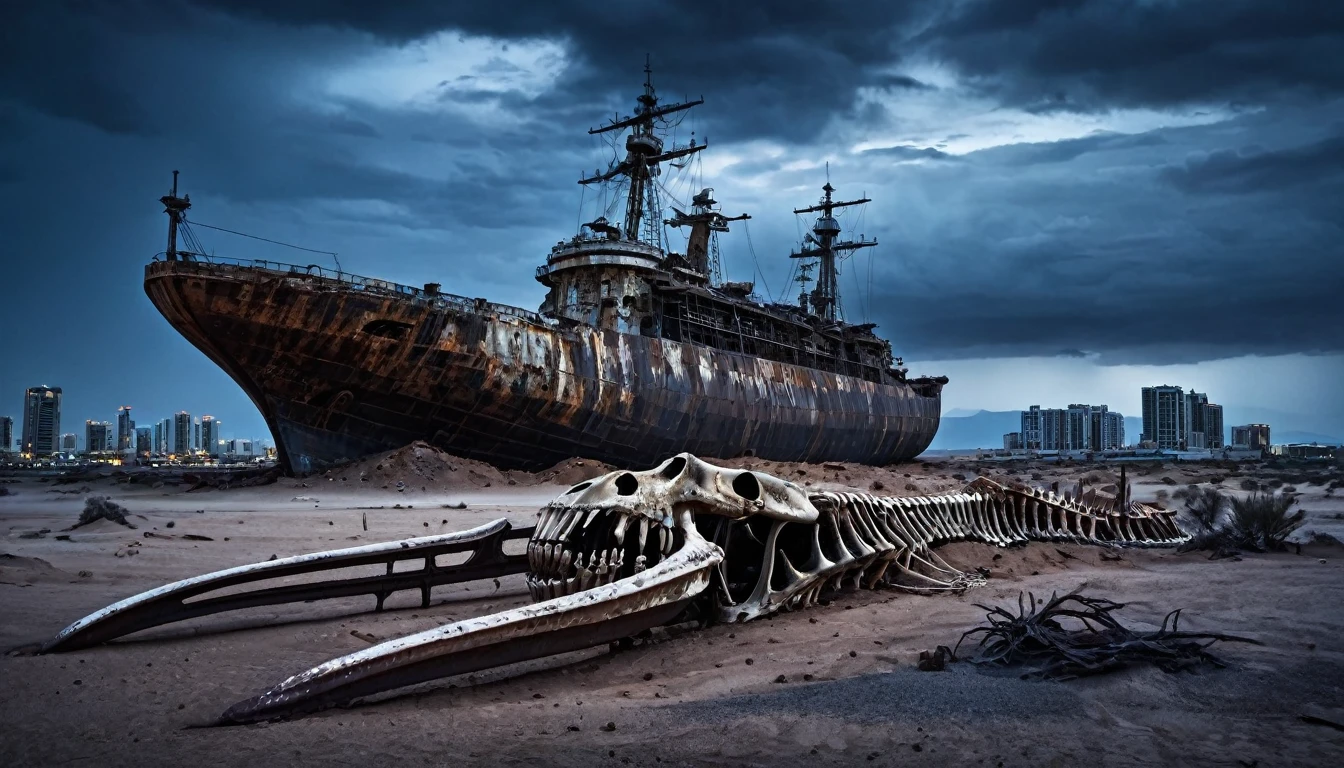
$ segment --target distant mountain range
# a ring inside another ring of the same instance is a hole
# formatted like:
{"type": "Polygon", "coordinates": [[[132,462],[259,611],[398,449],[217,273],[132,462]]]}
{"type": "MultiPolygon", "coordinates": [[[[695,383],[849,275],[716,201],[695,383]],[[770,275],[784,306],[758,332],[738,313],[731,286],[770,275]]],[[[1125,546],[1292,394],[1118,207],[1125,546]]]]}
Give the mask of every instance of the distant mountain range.
{"type": "MultiPolygon", "coordinates": [[[[1020,411],[985,411],[971,412],[965,409],[953,409],[943,416],[936,436],[929,450],[956,450],[978,448],[1003,448],[1003,434],[1019,431],[1021,424],[1020,411]]],[[[1274,443],[1297,443],[1344,444],[1344,439],[1326,434],[1297,429],[1279,431],[1273,427],[1276,420],[1263,418],[1263,423],[1271,424],[1271,438],[1274,443]]],[[[1142,431],[1142,419],[1138,416],[1125,416],[1126,443],[1136,443],[1142,431]]],[[[1227,415],[1239,415],[1243,420],[1225,420],[1225,441],[1230,440],[1231,426],[1255,421],[1254,412],[1228,408],[1227,415]]]]}

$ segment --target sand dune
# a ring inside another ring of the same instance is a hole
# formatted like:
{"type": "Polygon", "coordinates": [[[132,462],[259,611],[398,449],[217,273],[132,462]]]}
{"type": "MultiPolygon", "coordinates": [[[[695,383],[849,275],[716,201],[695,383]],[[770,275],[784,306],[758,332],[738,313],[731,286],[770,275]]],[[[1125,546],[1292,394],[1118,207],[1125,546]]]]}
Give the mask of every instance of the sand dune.
{"type": "MultiPolygon", "coordinates": [[[[920,596],[888,591],[842,593],[827,606],[748,624],[662,631],[628,651],[594,650],[428,685],[369,704],[280,724],[228,729],[186,729],[293,673],[380,640],[524,603],[521,578],[441,588],[427,610],[412,595],[397,595],[376,615],[368,598],[257,609],[150,630],[109,646],[57,656],[0,657],[0,763],[7,765],[99,764],[174,765],[201,759],[213,765],[308,764],[657,765],[661,764],[1198,765],[1344,765],[1344,733],[1318,721],[1344,722],[1344,548],[1307,543],[1300,554],[1247,554],[1236,560],[1209,560],[1205,554],[1041,544],[1007,550],[961,543],[941,550],[958,567],[990,569],[989,586],[963,595],[920,596]],[[1126,618],[1154,625],[1172,608],[1184,608],[1187,628],[1247,635],[1265,644],[1221,648],[1231,668],[1182,676],[1141,668],[1069,683],[1026,681],[957,664],[940,673],[916,671],[918,652],[950,644],[984,618],[976,603],[1014,603],[1023,589],[1041,596],[1078,589],[1126,602],[1126,618]]],[[[500,516],[527,525],[540,505],[597,467],[572,465],[525,478],[422,452],[402,463],[373,459],[330,479],[323,475],[228,491],[91,484],[131,512],[135,531],[102,521],[57,538],[78,516],[83,496],[43,493],[47,485],[26,480],[0,501],[0,647],[13,648],[48,638],[70,621],[123,597],[184,576],[278,556],[468,527],[500,516]]],[[[876,469],[845,465],[791,465],[732,460],[822,488],[845,488],[903,495],[954,488],[977,473],[1042,483],[1094,474],[1098,485],[1114,481],[1109,468],[926,463],[876,469]]],[[[1192,483],[1217,483],[1238,494],[1243,481],[1297,488],[1311,529],[1339,533],[1344,507],[1328,481],[1291,485],[1271,469],[1169,466],[1131,472],[1136,497],[1178,505],[1170,494],[1192,483]]]]}

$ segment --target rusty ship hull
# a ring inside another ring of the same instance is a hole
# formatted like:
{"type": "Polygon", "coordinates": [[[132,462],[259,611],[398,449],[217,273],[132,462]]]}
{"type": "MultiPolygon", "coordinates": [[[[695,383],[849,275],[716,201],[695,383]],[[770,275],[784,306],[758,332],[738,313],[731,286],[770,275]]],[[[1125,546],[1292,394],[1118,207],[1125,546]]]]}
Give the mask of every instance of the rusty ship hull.
{"type": "Polygon", "coordinates": [[[577,455],[623,467],[647,467],[680,450],[711,457],[756,456],[767,460],[885,464],[912,458],[927,448],[939,428],[940,385],[888,384],[667,339],[582,327],[563,327],[525,310],[308,268],[274,264],[173,260],[151,262],[145,272],[145,291],[167,321],[242,386],[265,418],[284,467],[305,474],[422,439],[458,456],[486,461],[504,468],[540,469],[577,455]]]}

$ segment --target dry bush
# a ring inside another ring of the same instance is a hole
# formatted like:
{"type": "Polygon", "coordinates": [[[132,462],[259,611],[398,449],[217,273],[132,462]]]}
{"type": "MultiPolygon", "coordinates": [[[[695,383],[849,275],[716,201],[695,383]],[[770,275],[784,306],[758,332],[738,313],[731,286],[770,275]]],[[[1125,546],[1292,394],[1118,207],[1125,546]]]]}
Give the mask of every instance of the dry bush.
{"type": "Polygon", "coordinates": [[[1187,499],[1185,509],[1187,516],[1193,523],[1199,533],[1209,533],[1217,530],[1228,506],[1228,499],[1215,488],[1206,486],[1194,490],[1187,499]]]}
{"type": "Polygon", "coordinates": [[[94,522],[100,519],[105,519],[130,528],[136,528],[126,518],[127,510],[107,497],[93,496],[86,499],[84,508],[80,514],[79,521],[71,528],[77,528],[94,522]]]}
{"type": "Polygon", "coordinates": [[[1227,529],[1235,545],[1259,551],[1279,551],[1284,549],[1284,543],[1288,536],[1305,521],[1305,511],[1300,509],[1293,514],[1288,512],[1297,501],[1292,495],[1256,493],[1243,499],[1234,498],[1231,502],[1231,512],[1227,529]]]}

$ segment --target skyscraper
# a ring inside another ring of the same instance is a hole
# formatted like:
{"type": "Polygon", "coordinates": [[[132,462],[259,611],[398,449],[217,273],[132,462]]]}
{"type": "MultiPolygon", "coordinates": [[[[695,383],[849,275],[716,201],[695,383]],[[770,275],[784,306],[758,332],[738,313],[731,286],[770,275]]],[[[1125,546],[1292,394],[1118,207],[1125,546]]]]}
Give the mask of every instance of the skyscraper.
{"type": "Polygon", "coordinates": [[[172,453],[180,457],[187,456],[191,453],[193,432],[193,424],[191,415],[187,412],[183,411],[176,414],[173,418],[173,440],[172,453]]]}
{"type": "Polygon", "coordinates": [[[135,451],[138,456],[147,457],[152,453],[152,429],[149,427],[137,427],[135,430],[135,451]]]}
{"type": "Polygon", "coordinates": [[[202,446],[201,429],[201,423],[200,419],[195,419],[193,426],[193,440],[192,447],[193,451],[201,450],[202,446]]]}
{"type": "Polygon", "coordinates": [[[1207,447],[1211,449],[1221,449],[1225,447],[1225,437],[1222,405],[1208,403],[1205,407],[1205,432],[1207,447]]]}
{"type": "Polygon", "coordinates": [[[172,444],[172,428],[173,420],[170,418],[164,418],[158,423],[159,429],[156,445],[156,451],[163,455],[171,454],[172,444]]]}
{"type": "Polygon", "coordinates": [[[218,443],[220,422],[216,420],[210,415],[206,415],[201,418],[200,434],[201,432],[201,450],[208,455],[213,456],[219,454],[219,448],[218,443]]]}
{"type": "Polygon", "coordinates": [[[13,438],[13,418],[6,416],[0,416],[0,454],[10,452],[12,448],[13,438]]]}
{"type": "Polygon", "coordinates": [[[1022,447],[1029,450],[1042,450],[1042,413],[1039,405],[1032,405],[1029,409],[1021,412],[1021,427],[1020,431],[1022,447]]]}
{"type": "Polygon", "coordinates": [[[1141,389],[1143,433],[1141,440],[1154,442],[1160,450],[1182,450],[1185,446],[1185,416],[1186,400],[1181,387],[1165,385],[1156,387],[1145,387],[1141,389]]]}
{"type": "Polygon", "coordinates": [[[1183,432],[1184,436],[1183,447],[1190,450],[1203,449],[1208,448],[1206,437],[1206,414],[1208,402],[1207,394],[1191,391],[1185,395],[1184,422],[1183,432]]]}
{"type": "Polygon", "coordinates": [[[39,386],[27,389],[25,395],[25,404],[21,451],[25,454],[36,456],[45,456],[57,453],[60,430],[60,415],[62,390],[58,387],[39,386]]]}
{"type": "Polygon", "coordinates": [[[76,433],[63,433],[61,437],[61,449],[62,453],[76,453],[78,450],[78,437],[76,433]]]}
{"type": "Polygon", "coordinates": [[[131,406],[123,406],[118,408],[117,423],[117,451],[126,452],[134,449],[134,436],[135,430],[134,423],[131,417],[131,406]]]}
{"type": "Polygon", "coordinates": [[[86,427],[85,451],[89,453],[100,453],[112,450],[112,425],[108,422],[98,422],[87,419],[86,427]]]}
{"type": "Polygon", "coordinates": [[[1043,409],[1035,405],[1021,412],[1020,446],[1028,450],[1061,451],[1100,451],[1122,448],[1124,443],[1123,415],[1109,411],[1108,405],[1092,406],[1084,404],[1072,404],[1066,409],[1043,409]]]}

